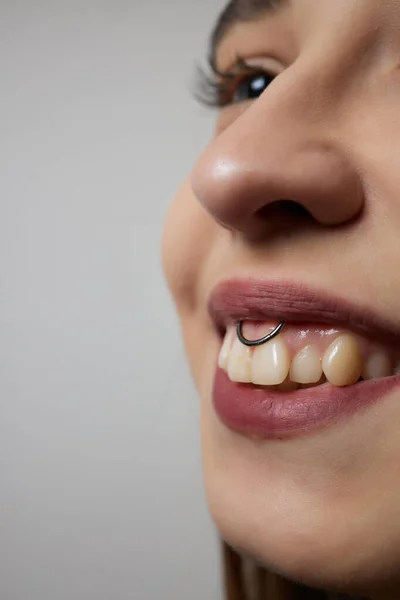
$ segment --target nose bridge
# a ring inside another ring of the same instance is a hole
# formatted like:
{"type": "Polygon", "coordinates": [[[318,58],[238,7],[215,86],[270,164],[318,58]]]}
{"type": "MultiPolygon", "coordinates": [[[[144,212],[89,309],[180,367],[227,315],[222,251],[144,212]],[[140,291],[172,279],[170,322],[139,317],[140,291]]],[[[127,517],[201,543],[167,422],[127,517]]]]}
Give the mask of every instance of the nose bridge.
{"type": "Polygon", "coordinates": [[[301,150],[310,149],[315,145],[319,145],[320,141],[329,139],[329,130],[333,128],[334,112],[332,108],[334,101],[330,84],[326,77],[322,79],[310,78],[308,71],[313,70],[303,66],[296,76],[283,74],[276,79],[261,97],[242,114],[216,141],[216,151],[219,144],[234,147],[239,158],[240,150],[243,154],[243,160],[247,157],[253,159],[255,155],[268,156],[269,163],[275,157],[278,162],[281,154],[288,155],[301,150]],[[273,147],[273,155],[269,154],[273,147]]]}
{"type": "Polygon", "coordinates": [[[192,187],[197,198],[216,220],[231,229],[239,229],[245,232],[254,227],[256,215],[269,204],[281,200],[290,200],[301,205],[318,221],[324,224],[338,224],[350,219],[359,211],[362,204],[362,190],[357,174],[338,139],[335,100],[322,80],[318,82],[298,77],[285,78],[284,74],[271,84],[270,88],[211,143],[199,160],[192,174],[192,187]]]}

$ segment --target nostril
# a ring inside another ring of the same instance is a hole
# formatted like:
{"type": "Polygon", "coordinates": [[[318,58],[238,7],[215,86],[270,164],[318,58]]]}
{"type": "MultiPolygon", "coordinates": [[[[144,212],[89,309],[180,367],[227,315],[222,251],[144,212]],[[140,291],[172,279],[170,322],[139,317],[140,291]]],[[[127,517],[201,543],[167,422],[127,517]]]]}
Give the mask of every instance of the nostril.
{"type": "Polygon", "coordinates": [[[262,221],[271,221],[280,222],[295,221],[314,220],[309,211],[302,205],[294,201],[281,199],[265,205],[256,212],[255,216],[262,221]]]}

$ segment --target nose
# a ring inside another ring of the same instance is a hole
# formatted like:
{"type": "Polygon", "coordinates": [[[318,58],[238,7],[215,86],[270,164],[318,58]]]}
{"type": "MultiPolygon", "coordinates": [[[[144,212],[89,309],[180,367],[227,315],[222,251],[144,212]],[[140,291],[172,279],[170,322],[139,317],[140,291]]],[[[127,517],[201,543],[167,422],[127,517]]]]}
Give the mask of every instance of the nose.
{"type": "Polygon", "coordinates": [[[274,94],[271,87],[214,140],[197,162],[191,176],[192,188],[198,200],[216,221],[228,228],[250,236],[264,231],[277,203],[286,208],[298,204],[316,222],[322,225],[337,226],[347,223],[359,214],[364,204],[364,195],[361,179],[351,160],[328,110],[324,110],[314,102],[310,102],[309,94],[292,93],[292,98],[282,102],[279,93],[274,94]]]}

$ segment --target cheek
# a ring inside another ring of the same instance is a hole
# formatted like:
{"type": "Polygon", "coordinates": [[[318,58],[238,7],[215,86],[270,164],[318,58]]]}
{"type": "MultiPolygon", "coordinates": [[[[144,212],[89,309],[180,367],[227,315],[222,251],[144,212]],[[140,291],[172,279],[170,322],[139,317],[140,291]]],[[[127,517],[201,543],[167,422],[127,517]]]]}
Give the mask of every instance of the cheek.
{"type": "MultiPolygon", "coordinates": [[[[190,368],[194,381],[200,386],[201,382],[208,381],[208,368],[204,363],[204,348],[207,343],[210,356],[210,340],[214,335],[211,329],[211,323],[207,327],[205,315],[204,295],[201,291],[201,285],[207,277],[207,267],[210,263],[210,255],[217,242],[220,229],[197,201],[191,189],[190,183],[187,179],[179,190],[172,203],[168,213],[164,228],[162,243],[162,253],[164,273],[171,291],[180,320],[184,342],[190,368]]],[[[211,354],[216,355],[217,349],[211,354]]]]}
{"type": "Polygon", "coordinates": [[[180,316],[193,312],[197,304],[197,290],[200,277],[206,261],[207,253],[211,245],[210,238],[213,234],[213,223],[211,219],[197,201],[192,191],[189,180],[186,180],[181,187],[174,199],[168,213],[164,228],[162,243],[162,253],[164,273],[180,316]]]}

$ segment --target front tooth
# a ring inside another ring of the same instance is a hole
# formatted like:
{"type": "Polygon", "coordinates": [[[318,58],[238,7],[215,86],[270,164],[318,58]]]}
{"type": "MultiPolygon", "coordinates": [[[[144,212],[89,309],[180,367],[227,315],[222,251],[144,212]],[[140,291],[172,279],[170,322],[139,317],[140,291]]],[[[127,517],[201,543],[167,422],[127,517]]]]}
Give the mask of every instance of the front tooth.
{"type": "Polygon", "coordinates": [[[327,349],[323,357],[322,364],[323,370],[328,381],[335,386],[348,386],[356,383],[361,375],[363,364],[360,348],[357,339],[353,336],[349,334],[345,334],[338,337],[327,349]]]}
{"type": "Polygon", "coordinates": [[[231,354],[231,349],[234,341],[235,331],[232,327],[226,333],[220,352],[218,362],[218,366],[222,369],[226,371],[228,367],[230,352],[231,354]]]}
{"type": "Polygon", "coordinates": [[[299,384],[299,387],[302,389],[311,389],[315,387],[318,387],[322,385],[327,381],[325,376],[323,375],[319,381],[314,383],[306,384],[299,384]]]}
{"type": "Polygon", "coordinates": [[[364,368],[362,372],[362,376],[364,380],[373,379],[387,377],[392,375],[392,364],[390,359],[384,352],[378,352],[368,357],[365,363],[364,368]]]}
{"type": "Polygon", "coordinates": [[[308,345],[297,353],[293,359],[290,369],[290,379],[294,382],[302,384],[307,384],[316,383],[320,381],[322,374],[321,356],[316,346],[312,345],[308,345]]]}
{"type": "Polygon", "coordinates": [[[233,343],[229,356],[228,367],[228,376],[230,380],[234,382],[251,383],[252,355],[252,350],[244,345],[237,338],[233,343]]]}
{"type": "Polygon", "coordinates": [[[290,361],[290,356],[285,341],[281,338],[276,338],[261,346],[255,348],[253,356],[252,367],[252,382],[257,385],[281,385],[286,379],[289,371],[290,361]]]}

